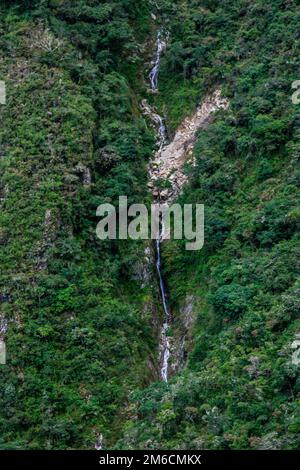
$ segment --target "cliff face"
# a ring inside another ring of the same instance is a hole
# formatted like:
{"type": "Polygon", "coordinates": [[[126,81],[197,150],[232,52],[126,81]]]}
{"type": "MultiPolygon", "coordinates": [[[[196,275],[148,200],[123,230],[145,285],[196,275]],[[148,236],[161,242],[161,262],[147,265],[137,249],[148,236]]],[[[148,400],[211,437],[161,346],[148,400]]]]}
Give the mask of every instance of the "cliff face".
{"type": "Polygon", "coordinates": [[[0,104],[0,208],[0,349],[0,449],[61,449],[105,447],[155,449],[282,449],[299,447],[299,254],[299,180],[299,105],[292,103],[292,83],[298,79],[299,15],[296,1],[168,1],[33,1],[12,1],[3,8],[0,21],[0,79],[6,83],[6,104],[0,104]],[[117,205],[119,195],[127,195],[130,203],[148,203],[154,198],[182,203],[205,204],[205,245],[200,252],[185,251],[185,241],[164,241],[161,245],[161,273],[172,318],[168,333],[170,381],[160,381],[159,345],[163,313],[153,254],[142,241],[101,241],[96,238],[96,207],[105,201],[117,205]],[[169,33],[160,58],[158,90],[149,93],[149,75],[157,31],[161,26],[169,33]],[[156,130],[165,132],[165,141],[156,142],[156,130]]]}

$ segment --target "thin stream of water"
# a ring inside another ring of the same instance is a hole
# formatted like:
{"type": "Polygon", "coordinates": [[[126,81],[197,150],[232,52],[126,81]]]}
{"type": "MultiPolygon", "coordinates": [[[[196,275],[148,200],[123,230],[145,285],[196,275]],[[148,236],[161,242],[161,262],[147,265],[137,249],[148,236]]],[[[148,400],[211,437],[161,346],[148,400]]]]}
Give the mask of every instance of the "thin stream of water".
{"type": "MultiPolygon", "coordinates": [[[[161,341],[163,352],[163,358],[161,370],[161,377],[166,383],[168,380],[168,363],[170,355],[170,344],[168,336],[168,329],[171,318],[166,299],[166,293],[165,286],[161,270],[161,241],[163,228],[161,222],[156,239],[156,267],[158,275],[162,301],[165,317],[165,321],[162,328],[161,341]]],[[[166,44],[162,37],[161,31],[159,31],[157,35],[156,48],[156,55],[153,68],[151,70],[149,76],[151,89],[155,92],[158,88],[158,79],[161,55],[166,46],[166,44]]],[[[162,117],[158,115],[159,123],[158,133],[160,145],[159,149],[161,151],[166,142],[166,129],[162,117]]]]}

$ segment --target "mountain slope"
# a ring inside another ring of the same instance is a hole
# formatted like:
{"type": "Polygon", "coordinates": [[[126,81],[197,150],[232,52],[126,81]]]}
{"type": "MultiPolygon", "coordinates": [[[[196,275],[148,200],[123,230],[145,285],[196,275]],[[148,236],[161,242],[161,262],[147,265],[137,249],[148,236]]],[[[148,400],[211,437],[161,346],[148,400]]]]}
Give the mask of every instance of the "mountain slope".
{"type": "Polygon", "coordinates": [[[7,365],[0,365],[0,449],[92,449],[100,432],[104,435],[106,447],[126,449],[287,449],[299,447],[299,367],[292,345],[300,328],[299,311],[299,180],[299,106],[291,103],[292,83],[299,78],[299,8],[294,0],[242,0],[114,1],[27,0],[6,2],[1,8],[0,79],[6,81],[7,103],[1,106],[0,259],[0,340],[6,342],[7,365]],[[184,240],[162,243],[163,272],[173,319],[170,370],[174,370],[168,384],[159,381],[158,347],[162,308],[152,267],[145,264],[145,243],[130,241],[101,241],[96,238],[96,207],[103,202],[118,203],[118,195],[128,195],[129,202],[150,204],[147,167],[155,148],[155,135],[140,106],[144,98],[164,117],[170,141],[181,123],[217,88],[230,103],[229,108],[216,113],[207,127],[199,131],[193,151],[195,165],[184,166],[189,181],[177,202],[205,204],[205,247],[199,252],[186,252],[184,240]],[[170,32],[167,48],[163,55],[159,77],[159,93],[148,94],[145,80],[153,52],[156,30],[162,25],[170,32]]]}
{"type": "Polygon", "coordinates": [[[162,2],[171,39],[160,74],[160,93],[156,103],[165,113],[169,130],[175,129],[178,124],[209,91],[219,86],[230,101],[230,109],[219,114],[208,128],[200,131],[194,152],[197,165],[185,168],[191,182],[178,201],[182,203],[205,203],[205,248],[200,252],[186,252],[184,242],[169,242],[164,245],[164,273],[174,316],[173,341],[186,349],[182,356],[187,358],[186,367],[167,384],[153,384],[148,390],[137,392],[132,399],[132,418],[128,423],[128,430],[118,446],[122,448],[213,449],[286,449],[299,447],[299,366],[292,362],[293,352],[292,345],[299,330],[299,215],[299,106],[291,104],[292,82],[298,78],[299,12],[296,2],[234,1],[181,1],[175,6],[170,2],[162,2]]]}

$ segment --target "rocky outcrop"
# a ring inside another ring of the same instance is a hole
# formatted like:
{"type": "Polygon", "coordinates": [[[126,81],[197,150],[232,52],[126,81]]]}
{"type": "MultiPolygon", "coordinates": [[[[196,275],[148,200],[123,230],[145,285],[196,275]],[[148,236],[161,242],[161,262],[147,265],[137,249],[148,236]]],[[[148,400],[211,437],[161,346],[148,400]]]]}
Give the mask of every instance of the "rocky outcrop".
{"type": "Polygon", "coordinates": [[[295,334],[295,339],[291,345],[292,350],[293,348],[292,360],[292,364],[298,366],[300,363],[300,334],[299,332],[295,334]]]}
{"type": "Polygon", "coordinates": [[[5,364],[6,362],[6,347],[4,339],[7,328],[8,323],[6,319],[0,314],[0,364],[5,364]]]}
{"type": "MultiPolygon", "coordinates": [[[[212,119],[214,113],[220,109],[228,109],[229,101],[221,96],[221,90],[216,90],[205,98],[194,114],[184,120],[177,130],[171,143],[166,144],[166,130],[162,117],[144,99],[141,104],[142,111],[150,120],[157,133],[158,139],[157,143],[158,149],[149,166],[149,179],[148,186],[155,202],[170,204],[180,193],[187,180],[187,176],[184,172],[184,165],[192,155],[197,133],[201,129],[205,129],[212,119]],[[170,182],[169,188],[160,189],[160,184],[170,182]]],[[[193,312],[194,298],[188,297],[186,303],[181,312],[180,325],[175,333],[174,337],[168,337],[169,315],[165,297],[164,287],[159,264],[158,271],[160,279],[161,291],[165,314],[167,318],[162,327],[160,342],[160,350],[161,376],[166,382],[168,378],[168,362],[171,357],[171,368],[173,373],[177,371],[184,365],[190,334],[194,321],[193,312]]],[[[162,228],[161,240],[168,238],[166,233],[162,228]]],[[[160,257],[160,240],[157,246],[158,260],[160,257]]],[[[151,84],[153,89],[155,84],[151,84]]]]}
{"type": "Polygon", "coordinates": [[[80,161],[75,168],[75,172],[81,175],[82,183],[84,187],[89,188],[91,185],[92,181],[91,170],[82,163],[80,161]]]}

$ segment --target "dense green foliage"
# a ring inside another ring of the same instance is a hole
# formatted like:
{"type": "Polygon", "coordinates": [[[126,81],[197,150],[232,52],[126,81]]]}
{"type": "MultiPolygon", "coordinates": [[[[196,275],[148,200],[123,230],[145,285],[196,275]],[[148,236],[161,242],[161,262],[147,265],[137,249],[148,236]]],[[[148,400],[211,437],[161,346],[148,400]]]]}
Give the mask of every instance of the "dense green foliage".
{"type": "Polygon", "coordinates": [[[103,2],[36,1],[32,2],[9,2],[11,8],[3,8],[1,19],[1,46],[0,78],[7,82],[7,105],[1,107],[1,277],[1,313],[9,322],[6,337],[7,365],[0,368],[1,432],[0,448],[93,448],[96,433],[102,431],[108,441],[114,438],[127,395],[131,389],[152,379],[154,374],[148,366],[156,341],[144,306],[147,289],[140,293],[138,283],[133,280],[136,263],[143,252],[143,245],[100,242],[95,236],[96,208],[100,203],[114,201],[120,193],[143,200],[146,196],[146,164],[153,147],[153,139],[138,111],[137,98],[140,66],[135,51],[135,35],[142,40],[146,32],[149,13],[144,11],[144,2],[129,1],[103,2]],[[134,92],[130,81],[136,83],[134,92]]]}
{"type": "Polygon", "coordinates": [[[291,83],[300,78],[298,57],[300,12],[296,0],[188,0],[168,1],[29,0],[4,2],[0,20],[0,79],[7,83],[7,104],[0,107],[1,180],[0,253],[0,318],[7,318],[7,365],[0,365],[0,449],[51,449],[92,448],[98,431],[104,434],[108,446],[120,448],[183,448],[198,449],[299,448],[299,366],[291,365],[291,344],[300,326],[299,239],[300,213],[299,201],[300,107],[291,103],[291,83]],[[186,252],[184,242],[170,242],[163,247],[164,269],[173,315],[175,337],[183,326],[180,316],[187,295],[193,295],[195,323],[188,346],[186,367],[165,384],[157,381],[157,333],[150,304],[159,303],[150,285],[141,290],[136,267],[143,257],[144,244],[133,242],[101,242],[95,237],[96,207],[103,202],[117,202],[118,195],[127,194],[133,202],[150,201],[147,192],[147,162],[154,148],[154,137],[141,114],[138,103],[147,94],[143,77],[148,53],[143,45],[155,36],[150,12],[154,11],[170,32],[169,46],[164,56],[160,76],[160,93],[149,98],[166,117],[170,136],[180,121],[210,92],[220,87],[230,101],[230,109],[218,113],[210,127],[199,133],[195,148],[196,166],[185,168],[191,179],[179,201],[206,204],[206,242],[202,252],[186,252]]]}

